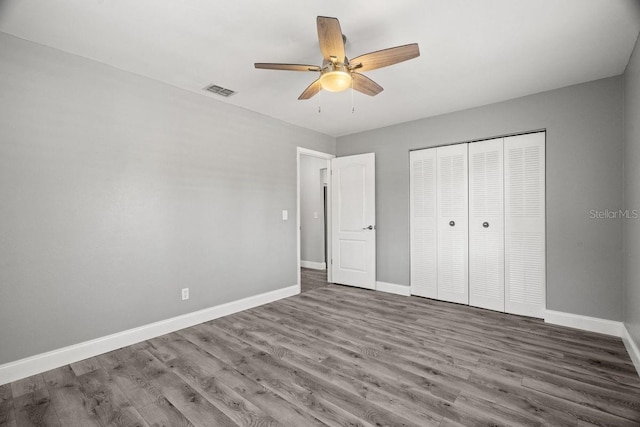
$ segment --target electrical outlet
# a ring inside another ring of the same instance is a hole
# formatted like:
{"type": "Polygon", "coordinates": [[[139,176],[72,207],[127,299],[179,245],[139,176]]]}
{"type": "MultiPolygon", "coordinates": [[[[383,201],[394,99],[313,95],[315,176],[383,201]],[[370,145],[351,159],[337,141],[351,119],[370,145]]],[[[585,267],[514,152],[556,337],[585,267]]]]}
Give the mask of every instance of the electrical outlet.
{"type": "Polygon", "coordinates": [[[189,288],[183,288],[182,291],[182,300],[188,300],[189,298],[189,288]]]}

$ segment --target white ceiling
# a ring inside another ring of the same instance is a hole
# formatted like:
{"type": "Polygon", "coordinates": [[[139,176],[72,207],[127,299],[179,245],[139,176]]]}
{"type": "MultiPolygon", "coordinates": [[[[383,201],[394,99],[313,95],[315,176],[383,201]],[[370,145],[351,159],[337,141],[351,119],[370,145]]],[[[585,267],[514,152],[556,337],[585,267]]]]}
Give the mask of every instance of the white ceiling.
{"type": "Polygon", "coordinates": [[[640,29],[640,2],[633,0],[385,0],[325,0],[321,1],[265,0],[0,0],[0,31],[145,76],[206,96],[333,136],[339,136],[495,102],[623,73],[640,29]],[[351,113],[352,91],[337,93],[324,92],[308,101],[297,101],[298,95],[318,76],[314,73],[255,70],[253,62],[321,64],[316,27],[316,15],[337,17],[347,38],[347,56],[354,57],[367,52],[414,42],[420,43],[420,58],[365,73],[386,89],[378,97],[354,94],[355,113],[351,113]],[[202,91],[211,82],[234,90],[239,93],[227,99],[202,91]]]}

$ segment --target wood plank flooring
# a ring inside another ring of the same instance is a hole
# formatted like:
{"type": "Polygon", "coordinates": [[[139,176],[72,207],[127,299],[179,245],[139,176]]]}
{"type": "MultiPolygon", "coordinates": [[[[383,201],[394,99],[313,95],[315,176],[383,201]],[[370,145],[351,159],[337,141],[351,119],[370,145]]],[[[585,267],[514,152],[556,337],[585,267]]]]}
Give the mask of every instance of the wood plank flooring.
{"type": "Polygon", "coordinates": [[[425,426],[640,426],[640,380],[620,339],[546,324],[541,321],[415,297],[406,297],[327,284],[322,272],[303,269],[303,294],[189,328],[0,387],[0,426],[13,426],[425,426]]]}
{"type": "Polygon", "coordinates": [[[327,282],[327,274],[326,270],[318,270],[305,268],[301,268],[301,292],[306,292],[320,288],[329,285],[327,282]]]}

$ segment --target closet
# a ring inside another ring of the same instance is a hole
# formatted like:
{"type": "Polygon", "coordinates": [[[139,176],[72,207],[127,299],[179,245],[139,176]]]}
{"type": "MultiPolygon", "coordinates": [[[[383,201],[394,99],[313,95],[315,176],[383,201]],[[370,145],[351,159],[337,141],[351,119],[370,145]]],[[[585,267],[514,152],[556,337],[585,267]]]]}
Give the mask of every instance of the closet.
{"type": "Polygon", "coordinates": [[[545,306],[545,132],[539,132],[495,139],[410,151],[411,292],[415,295],[533,317],[544,317],[545,306]]]}

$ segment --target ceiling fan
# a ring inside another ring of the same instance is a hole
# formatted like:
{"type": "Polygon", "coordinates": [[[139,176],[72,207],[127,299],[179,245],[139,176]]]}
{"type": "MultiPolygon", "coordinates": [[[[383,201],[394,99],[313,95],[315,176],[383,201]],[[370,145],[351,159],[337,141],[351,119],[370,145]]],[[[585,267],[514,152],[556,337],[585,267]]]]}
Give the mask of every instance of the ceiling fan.
{"type": "Polygon", "coordinates": [[[342,33],[338,19],[329,17],[317,16],[317,26],[320,49],[323,57],[322,66],[294,64],[270,63],[255,63],[255,68],[278,70],[320,72],[320,77],[308,86],[297,99],[301,100],[310,99],[322,89],[334,92],[345,90],[351,87],[355,90],[374,97],[384,89],[372,80],[359,72],[372,70],[388,66],[420,56],[418,44],[414,43],[372,52],[362,55],[350,60],[346,57],[345,50],[346,37],[342,33]]]}

